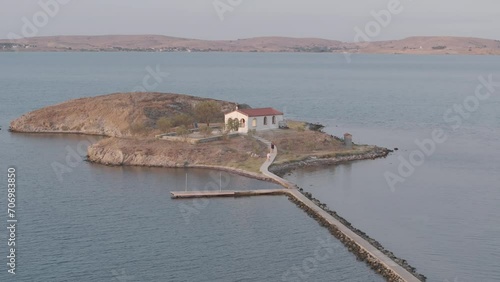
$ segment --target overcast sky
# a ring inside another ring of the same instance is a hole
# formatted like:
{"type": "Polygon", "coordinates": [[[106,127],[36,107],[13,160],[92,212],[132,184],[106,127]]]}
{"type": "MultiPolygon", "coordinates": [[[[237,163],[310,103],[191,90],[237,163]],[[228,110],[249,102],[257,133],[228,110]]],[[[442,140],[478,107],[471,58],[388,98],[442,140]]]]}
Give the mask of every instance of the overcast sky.
{"type": "MultiPolygon", "coordinates": [[[[398,14],[393,14],[390,23],[379,32],[375,40],[399,39],[417,35],[441,35],[492,38],[500,40],[500,0],[494,0],[356,0],[352,1],[344,0],[0,0],[0,38],[7,38],[9,33],[23,36],[23,28],[26,24],[24,18],[36,27],[36,36],[60,35],[146,34],[157,34],[181,37],[205,39],[232,39],[262,36],[316,37],[346,41],[354,41],[355,27],[362,29],[373,19],[371,11],[387,10],[388,2],[399,1],[402,11],[398,14]],[[60,1],[59,10],[44,23],[43,11],[38,2],[53,2],[60,1]],[[224,13],[215,11],[214,3],[240,3],[224,13]],[[38,14],[38,22],[32,18],[38,14]]],[[[29,35],[34,32],[25,33],[29,35]]]]}

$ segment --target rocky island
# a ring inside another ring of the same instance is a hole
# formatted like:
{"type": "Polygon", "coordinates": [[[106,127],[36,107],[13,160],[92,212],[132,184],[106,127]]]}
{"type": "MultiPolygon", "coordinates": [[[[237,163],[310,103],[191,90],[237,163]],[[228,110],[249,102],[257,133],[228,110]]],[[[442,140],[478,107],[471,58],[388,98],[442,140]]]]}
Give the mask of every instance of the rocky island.
{"type": "MultiPolygon", "coordinates": [[[[275,182],[289,189],[279,189],[278,194],[287,195],[290,200],[324,226],[358,258],[389,281],[425,281],[426,277],[418,273],[406,260],[399,258],[365,233],[353,227],[350,223],[299,187],[277,176],[298,167],[331,164],[348,161],[386,157],[392,151],[377,146],[357,145],[322,131],[323,125],[286,120],[286,126],[270,130],[250,131],[245,134],[239,133],[236,125],[223,117],[229,115],[240,107],[244,107],[251,111],[247,105],[224,101],[177,94],[157,93],[117,93],[94,97],[77,99],[29,112],[10,123],[11,132],[103,135],[103,138],[88,147],[88,160],[97,164],[120,166],[125,165],[159,167],[196,167],[228,171],[254,178],[275,182]],[[280,149],[271,149],[270,143],[280,149]]],[[[201,192],[200,198],[212,193],[201,192]]]]}
{"type": "Polygon", "coordinates": [[[229,171],[255,178],[270,180],[259,172],[259,168],[265,158],[269,149],[265,144],[252,137],[259,136],[271,141],[281,149],[270,171],[284,172],[299,166],[329,164],[350,160],[371,159],[385,156],[391,151],[375,146],[357,145],[347,148],[342,139],[322,132],[320,128],[312,126],[304,122],[288,121],[288,129],[281,129],[244,134],[228,134],[224,121],[224,114],[236,109],[237,103],[178,94],[156,93],[116,93],[96,97],[76,99],[30,112],[11,122],[10,130],[14,132],[41,133],[64,133],[98,135],[106,137],[88,148],[88,161],[106,165],[122,165],[168,167],[190,167],[209,168],[229,171]],[[221,138],[210,142],[194,144],[188,142],[157,139],[159,135],[169,132],[175,132],[182,136],[197,132],[205,137],[220,133],[221,138]],[[195,129],[197,122],[200,118],[196,110],[198,105],[209,102],[217,105],[218,112],[210,118],[208,124],[201,124],[195,129]]]}

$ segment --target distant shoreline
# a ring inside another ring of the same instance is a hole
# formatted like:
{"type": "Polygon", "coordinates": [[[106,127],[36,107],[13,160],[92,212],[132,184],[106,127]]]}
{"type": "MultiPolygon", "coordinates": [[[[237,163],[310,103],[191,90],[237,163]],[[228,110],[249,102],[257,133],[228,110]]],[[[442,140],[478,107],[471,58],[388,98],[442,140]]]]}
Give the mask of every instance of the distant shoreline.
{"type": "Polygon", "coordinates": [[[204,40],[172,37],[157,35],[106,35],[104,36],[55,36],[26,38],[10,40],[6,39],[0,39],[0,52],[192,52],[196,53],[207,52],[294,53],[314,53],[351,54],[401,54],[424,55],[500,55],[500,40],[463,37],[429,36],[411,37],[399,40],[356,42],[346,42],[317,38],[264,37],[230,40],[204,40]]]}
{"type": "Polygon", "coordinates": [[[100,53],[116,54],[123,53],[195,53],[197,54],[206,53],[229,54],[227,53],[242,54],[321,54],[344,55],[352,56],[357,55],[393,55],[397,56],[401,55],[414,56],[482,56],[500,56],[500,54],[472,54],[450,53],[443,53],[439,54],[433,53],[367,53],[362,52],[356,53],[339,53],[331,52],[333,53],[315,52],[303,52],[281,51],[272,52],[266,51],[256,51],[258,52],[250,51],[210,51],[188,52],[179,51],[171,52],[160,52],[138,51],[24,51],[20,52],[12,51],[4,51],[0,50],[0,54],[30,53],[33,54],[39,53],[40,54],[53,54],[72,53],[74,54],[79,53],[83,54],[100,53]]]}

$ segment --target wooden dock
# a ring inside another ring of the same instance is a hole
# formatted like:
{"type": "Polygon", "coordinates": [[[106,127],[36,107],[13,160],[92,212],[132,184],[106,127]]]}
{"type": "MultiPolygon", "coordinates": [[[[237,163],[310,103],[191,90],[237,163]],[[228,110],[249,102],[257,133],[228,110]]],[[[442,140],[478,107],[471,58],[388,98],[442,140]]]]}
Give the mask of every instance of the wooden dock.
{"type": "Polygon", "coordinates": [[[172,198],[176,199],[199,198],[229,197],[242,197],[259,196],[278,195],[282,195],[288,192],[287,190],[283,189],[265,189],[261,190],[241,190],[237,191],[233,190],[233,191],[228,190],[216,191],[177,191],[171,192],[172,198]]]}

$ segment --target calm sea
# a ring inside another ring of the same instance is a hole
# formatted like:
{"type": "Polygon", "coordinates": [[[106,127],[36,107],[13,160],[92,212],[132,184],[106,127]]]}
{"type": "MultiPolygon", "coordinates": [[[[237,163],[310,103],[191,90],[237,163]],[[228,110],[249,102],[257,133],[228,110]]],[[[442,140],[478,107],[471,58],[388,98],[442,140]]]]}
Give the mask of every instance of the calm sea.
{"type": "MultiPolygon", "coordinates": [[[[271,184],[234,175],[202,170],[107,167],[86,163],[76,156],[90,142],[86,136],[11,134],[6,130],[10,121],[26,112],[71,99],[117,92],[126,92],[142,87],[149,91],[182,93],[246,103],[256,107],[271,106],[284,111],[289,118],[321,122],[327,126],[326,131],[338,136],[350,131],[356,143],[373,144],[400,149],[386,159],[358,162],[322,169],[301,169],[287,176],[399,256],[406,259],[431,281],[500,281],[500,86],[489,98],[469,106],[456,130],[457,114],[442,117],[450,109],[471,99],[481,76],[500,82],[500,57],[478,56],[423,56],[357,55],[347,64],[343,55],[317,54],[189,53],[0,53],[0,149],[1,187],[6,188],[6,171],[11,165],[17,168],[17,253],[16,277],[7,273],[7,230],[0,232],[1,281],[283,281],[367,281],[383,281],[332,239],[328,232],[283,197],[174,201],[170,199],[169,191],[185,189],[188,173],[187,189],[218,189],[221,177],[224,189],[255,189],[277,187],[271,184]],[[420,149],[415,142],[431,138],[434,129],[442,129],[448,138],[407,175],[391,189],[384,176],[389,172],[402,177],[398,171],[402,158],[407,160],[420,149]],[[314,260],[316,250],[328,254],[327,261],[314,260]],[[66,168],[58,176],[52,167],[66,168]]],[[[0,209],[7,209],[6,192],[0,192],[0,209]]]]}

